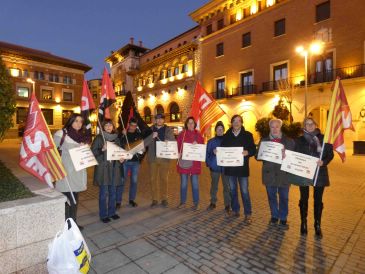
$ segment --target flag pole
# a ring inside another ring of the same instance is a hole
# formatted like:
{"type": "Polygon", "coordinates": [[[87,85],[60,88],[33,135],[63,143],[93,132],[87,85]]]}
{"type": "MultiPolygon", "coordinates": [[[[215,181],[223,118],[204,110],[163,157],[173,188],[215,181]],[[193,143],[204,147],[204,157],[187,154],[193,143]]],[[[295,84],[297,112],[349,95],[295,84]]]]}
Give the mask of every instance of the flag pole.
{"type": "MultiPolygon", "coordinates": [[[[317,183],[318,176],[320,168],[321,167],[317,165],[317,169],[316,170],[314,182],[313,186],[315,187],[317,183]]],[[[322,161],[323,153],[325,145],[325,143],[323,143],[321,153],[319,159],[319,161],[322,161]]]]}
{"type": "Polygon", "coordinates": [[[71,196],[73,201],[75,205],[77,204],[72,190],[67,177],[66,175],[65,179],[67,184],[70,191],[71,196]]]}
{"type": "Polygon", "coordinates": [[[99,118],[99,114],[98,116],[98,120],[97,118],[98,123],[101,133],[104,143],[105,144],[106,144],[106,140],[103,132],[103,128],[102,128],[99,118]]]}
{"type": "MultiPolygon", "coordinates": [[[[123,129],[127,130],[124,125],[124,123],[122,117],[122,112],[121,110],[119,117],[121,121],[123,128],[123,129]]],[[[127,136],[127,132],[126,131],[126,135],[125,135],[127,143],[128,149],[129,151],[130,149],[129,141],[127,136]]]]}

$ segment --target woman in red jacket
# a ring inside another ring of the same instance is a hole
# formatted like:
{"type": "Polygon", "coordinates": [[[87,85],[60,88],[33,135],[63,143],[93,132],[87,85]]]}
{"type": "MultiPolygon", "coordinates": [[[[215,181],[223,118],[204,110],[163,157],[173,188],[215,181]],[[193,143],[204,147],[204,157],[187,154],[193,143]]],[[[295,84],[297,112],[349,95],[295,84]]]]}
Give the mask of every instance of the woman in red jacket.
{"type": "Polygon", "coordinates": [[[199,187],[198,176],[201,172],[201,162],[195,161],[182,160],[181,157],[183,149],[183,143],[200,144],[204,144],[204,140],[200,132],[196,128],[197,124],[193,117],[188,117],[185,122],[184,126],[184,130],[180,133],[177,139],[179,151],[180,156],[178,161],[177,170],[180,175],[181,181],[181,190],[180,194],[181,200],[180,204],[177,208],[185,208],[186,204],[187,192],[188,180],[190,176],[192,187],[192,191],[194,207],[193,206],[194,210],[199,210],[199,187]]]}

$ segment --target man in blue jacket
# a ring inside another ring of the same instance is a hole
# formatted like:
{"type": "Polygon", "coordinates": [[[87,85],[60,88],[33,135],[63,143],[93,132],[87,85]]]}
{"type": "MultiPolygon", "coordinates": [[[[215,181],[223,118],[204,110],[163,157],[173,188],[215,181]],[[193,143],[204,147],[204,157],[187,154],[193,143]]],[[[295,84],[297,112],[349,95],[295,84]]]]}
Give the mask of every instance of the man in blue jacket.
{"type": "Polygon", "coordinates": [[[210,190],[211,202],[207,209],[208,210],[212,210],[216,208],[217,197],[219,178],[222,178],[225,210],[227,215],[230,215],[230,209],[231,199],[229,183],[228,176],[224,175],[224,171],[223,167],[217,165],[216,152],[216,148],[220,147],[223,139],[223,135],[225,130],[224,125],[221,121],[218,121],[215,127],[216,136],[208,141],[207,146],[206,163],[210,170],[211,180],[211,188],[210,190]]]}

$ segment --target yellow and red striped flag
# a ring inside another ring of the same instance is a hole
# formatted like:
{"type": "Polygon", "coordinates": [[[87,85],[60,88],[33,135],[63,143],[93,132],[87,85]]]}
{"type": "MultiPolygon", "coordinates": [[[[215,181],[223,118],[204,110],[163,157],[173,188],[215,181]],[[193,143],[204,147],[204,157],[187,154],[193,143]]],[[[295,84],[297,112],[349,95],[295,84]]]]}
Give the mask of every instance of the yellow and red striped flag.
{"type": "Polygon", "coordinates": [[[34,92],[33,92],[30,99],[27,120],[20,151],[20,158],[19,165],[28,172],[36,177],[43,182],[47,183],[52,189],[53,187],[52,182],[62,179],[67,175],[62,163],[61,159],[43,115],[40,108],[34,92]]]}
{"type": "Polygon", "coordinates": [[[204,134],[208,130],[212,123],[218,119],[226,113],[222,109],[217,102],[206,92],[198,81],[196,84],[192,106],[190,113],[190,116],[193,116],[197,123],[201,133],[204,134]]]}
{"type": "Polygon", "coordinates": [[[333,145],[333,149],[338,153],[341,158],[343,163],[345,160],[345,153],[344,134],[344,130],[349,129],[354,130],[352,123],[352,117],[350,109],[347,100],[340,78],[337,78],[332,87],[332,96],[330,105],[328,119],[323,143],[328,143],[333,145]]]}

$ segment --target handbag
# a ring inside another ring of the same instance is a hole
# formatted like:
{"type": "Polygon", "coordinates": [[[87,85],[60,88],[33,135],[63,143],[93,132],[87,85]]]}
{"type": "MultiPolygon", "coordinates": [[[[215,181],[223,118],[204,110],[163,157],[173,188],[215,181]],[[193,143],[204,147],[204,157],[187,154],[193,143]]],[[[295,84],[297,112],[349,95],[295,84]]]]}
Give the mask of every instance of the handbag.
{"type": "Polygon", "coordinates": [[[59,146],[58,145],[57,150],[60,156],[62,156],[62,150],[61,148],[65,140],[65,138],[67,134],[65,129],[63,129],[62,132],[63,132],[59,146]]]}
{"type": "MultiPolygon", "coordinates": [[[[193,165],[193,161],[191,160],[186,160],[182,159],[182,156],[181,154],[181,158],[179,158],[178,163],[179,167],[183,169],[188,169],[192,167],[193,165]]],[[[184,141],[186,132],[186,130],[185,130],[182,142],[180,149],[180,153],[182,154],[182,151],[184,141]]],[[[196,137],[195,135],[195,139],[196,141],[196,137]]]]}

